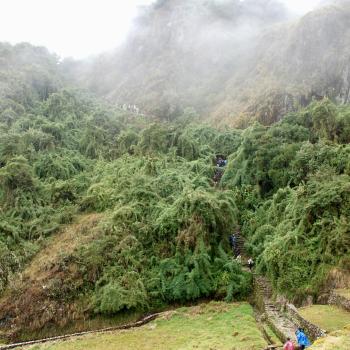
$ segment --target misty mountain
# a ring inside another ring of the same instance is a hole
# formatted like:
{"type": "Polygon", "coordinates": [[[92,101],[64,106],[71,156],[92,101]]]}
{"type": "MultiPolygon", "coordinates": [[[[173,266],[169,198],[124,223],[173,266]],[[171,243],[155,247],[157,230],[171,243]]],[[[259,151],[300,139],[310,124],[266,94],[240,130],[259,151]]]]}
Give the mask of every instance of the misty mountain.
{"type": "Polygon", "coordinates": [[[342,102],[349,101],[350,79],[350,28],[350,10],[349,1],[338,1],[308,14],[299,20],[292,19],[283,5],[276,1],[230,0],[213,1],[197,0],[162,0],[149,7],[144,8],[137,19],[126,43],[114,52],[102,55],[95,59],[82,63],[65,61],[65,68],[81,85],[118,104],[135,104],[143,111],[170,119],[179,114],[187,107],[192,107],[205,116],[230,123],[244,123],[253,116],[266,124],[277,120],[286,112],[308,103],[314,98],[330,97],[342,102]]]}
{"type": "Polygon", "coordinates": [[[243,111],[245,115],[255,116],[265,123],[270,123],[281,117],[284,113],[306,105],[313,99],[328,97],[339,103],[348,103],[350,99],[350,3],[346,1],[340,1],[312,12],[297,21],[273,29],[262,35],[259,39],[247,75],[238,81],[234,76],[226,85],[227,92],[225,100],[221,105],[217,115],[226,115],[233,106],[233,111],[243,111]]]}
{"type": "Polygon", "coordinates": [[[36,47],[26,43],[21,43],[13,46],[7,43],[0,43],[0,100],[1,98],[0,114],[4,110],[15,112],[19,104],[28,107],[32,106],[37,99],[43,100],[47,98],[49,94],[56,91],[61,85],[61,75],[58,68],[58,57],[52,54],[44,47],[36,47]]]}

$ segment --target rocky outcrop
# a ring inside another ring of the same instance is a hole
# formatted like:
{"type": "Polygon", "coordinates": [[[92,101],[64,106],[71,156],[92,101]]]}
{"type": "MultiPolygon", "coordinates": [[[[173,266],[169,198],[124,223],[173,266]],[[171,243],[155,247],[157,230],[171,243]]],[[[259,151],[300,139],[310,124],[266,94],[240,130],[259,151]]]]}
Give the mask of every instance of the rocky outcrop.
{"type": "Polygon", "coordinates": [[[329,294],[328,304],[335,305],[344,309],[347,311],[350,311],[350,299],[349,299],[344,296],[340,294],[338,294],[336,290],[332,290],[334,291],[331,291],[330,296],[329,294]]]}

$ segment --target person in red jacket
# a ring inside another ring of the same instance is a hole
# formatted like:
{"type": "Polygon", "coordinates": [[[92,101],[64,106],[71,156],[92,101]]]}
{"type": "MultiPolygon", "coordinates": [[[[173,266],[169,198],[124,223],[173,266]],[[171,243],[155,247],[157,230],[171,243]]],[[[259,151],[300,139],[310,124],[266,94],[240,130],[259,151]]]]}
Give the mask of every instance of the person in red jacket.
{"type": "Polygon", "coordinates": [[[295,347],[293,343],[290,338],[287,338],[287,342],[285,344],[283,348],[283,350],[295,350],[295,347]]]}

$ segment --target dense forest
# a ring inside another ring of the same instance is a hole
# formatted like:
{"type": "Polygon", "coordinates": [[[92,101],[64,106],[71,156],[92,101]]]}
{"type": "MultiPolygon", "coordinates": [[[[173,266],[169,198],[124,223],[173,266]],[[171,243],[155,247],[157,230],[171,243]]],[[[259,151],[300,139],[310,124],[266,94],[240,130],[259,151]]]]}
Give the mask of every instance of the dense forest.
{"type": "Polygon", "coordinates": [[[202,297],[223,298],[229,301],[247,298],[251,289],[251,277],[232,257],[227,236],[240,227],[246,242],[246,251],[257,261],[257,271],[271,278],[276,291],[296,301],[310,295],[318,297],[331,269],[350,270],[350,234],[350,106],[340,106],[325,98],[287,115],[280,121],[268,126],[255,122],[244,129],[218,128],[203,123],[196,110],[189,108],[171,122],[149,116],[133,114],[92,96],[88,92],[69,87],[59,60],[44,49],[24,44],[14,46],[0,44],[1,99],[0,105],[0,261],[0,323],[13,334],[29,329],[39,329],[49,324],[64,326],[68,321],[99,315],[113,315],[126,310],[151,310],[176,302],[192,301],[202,297]],[[55,261],[41,266],[41,279],[35,284],[21,277],[21,271],[66,228],[90,214],[96,215],[96,220],[75,233],[77,241],[74,247],[58,254],[55,261]],[[213,183],[217,155],[228,157],[228,165],[219,184],[213,183]]]}

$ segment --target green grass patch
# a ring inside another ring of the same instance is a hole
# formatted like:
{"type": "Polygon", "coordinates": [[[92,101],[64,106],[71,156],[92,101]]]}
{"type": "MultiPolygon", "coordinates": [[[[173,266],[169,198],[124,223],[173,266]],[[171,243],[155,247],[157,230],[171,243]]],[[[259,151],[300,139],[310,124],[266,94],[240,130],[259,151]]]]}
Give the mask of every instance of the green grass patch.
{"type": "Polygon", "coordinates": [[[350,323],[350,313],[336,306],[330,305],[313,305],[308,307],[302,308],[299,309],[300,314],[306,319],[316,325],[328,332],[336,331],[341,329],[350,323]]]}
{"type": "Polygon", "coordinates": [[[349,350],[350,348],[350,328],[349,326],[342,329],[332,333],[326,337],[316,340],[314,344],[310,347],[310,350],[349,350]]]}
{"type": "Polygon", "coordinates": [[[41,350],[45,349],[56,350],[98,350],[115,348],[121,350],[181,349],[186,350],[192,349],[249,350],[262,350],[267,344],[256,324],[252,308],[248,303],[230,304],[219,302],[210,302],[210,303],[188,308],[183,308],[165,313],[163,317],[140,328],[97,335],[86,336],[81,338],[67,341],[35,346],[32,350],[41,350]]]}

